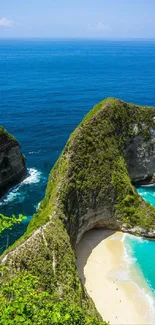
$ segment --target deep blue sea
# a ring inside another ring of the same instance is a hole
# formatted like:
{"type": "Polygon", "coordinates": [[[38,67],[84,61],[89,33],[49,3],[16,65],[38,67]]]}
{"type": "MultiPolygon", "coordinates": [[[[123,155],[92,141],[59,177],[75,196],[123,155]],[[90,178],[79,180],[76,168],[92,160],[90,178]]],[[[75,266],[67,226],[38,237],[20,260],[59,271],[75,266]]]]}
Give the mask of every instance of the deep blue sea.
{"type": "MultiPolygon", "coordinates": [[[[8,193],[0,202],[0,212],[7,215],[23,213],[31,218],[36,209],[38,204],[44,196],[49,172],[60,154],[69,136],[85,115],[96,103],[109,96],[115,97],[139,104],[155,106],[155,41],[111,41],[89,40],[0,40],[0,123],[11,133],[16,136],[20,143],[27,160],[28,172],[27,179],[8,193]]],[[[152,261],[155,254],[155,243],[146,241],[132,241],[133,252],[144,274],[151,286],[155,291],[155,265],[152,261]]],[[[28,222],[26,222],[10,231],[5,232],[0,240],[1,252],[25,231],[28,222]]],[[[138,188],[139,193],[148,201],[155,206],[155,188],[138,188]]]]}

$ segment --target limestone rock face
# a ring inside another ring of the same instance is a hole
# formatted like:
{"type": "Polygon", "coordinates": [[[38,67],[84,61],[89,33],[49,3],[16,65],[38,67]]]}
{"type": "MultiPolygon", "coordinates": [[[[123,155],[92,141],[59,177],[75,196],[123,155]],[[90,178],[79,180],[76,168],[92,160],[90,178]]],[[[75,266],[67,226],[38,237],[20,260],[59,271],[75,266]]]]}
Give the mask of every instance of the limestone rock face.
{"type": "Polygon", "coordinates": [[[2,128],[0,128],[0,197],[6,193],[10,188],[20,182],[22,178],[26,175],[26,166],[25,159],[21,152],[20,147],[20,146],[17,140],[9,134],[2,128]]]}
{"type": "Polygon", "coordinates": [[[82,237],[84,233],[91,229],[98,228],[104,228],[106,229],[117,230],[119,226],[116,219],[113,217],[112,216],[108,208],[109,207],[104,206],[106,207],[98,208],[95,212],[92,208],[92,210],[88,210],[88,212],[80,218],[78,233],[76,239],[76,243],[78,243],[82,237]]]}
{"type": "MultiPolygon", "coordinates": [[[[15,272],[26,270],[37,277],[41,288],[58,292],[62,299],[74,301],[83,306],[85,312],[94,313],[94,308],[84,291],[78,278],[74,248],[84,233],[90,229],[99,227],[125,231],[133,234],[155,238],[155,209],[141,198],[134,187],[133,182],[151,182],[155,172],[155,146],[154,142],[155,132],[155,108],[143,107],[123,102],[112,97],[98,104],[92,109],[70,137],[61,155],[50,174],[45,197],[41,203],[39,209],[32,219],[23,237],[1,257],[0,263],[7,266],[7,270],[15,272]]],[[[24,174],[23,162],[18,143],[13,140],[6,140],[1,143],[1,167],[8,176],[0,175],[3,184],[11,177],[19,175],[18,171],[24,174]]]]}
{"type": "Polygon", "coordinates": [[[151,129],[150,131],[150,139],[147,140],[149,141],[144,141],[144,140],[142,135],[138,135],[133,138],[130,139],[125,150],[125,157],[128,168],[128,171],[132,182],[141,184],[145,184],[151,182],[153,179],[155,171],[155,134],[151,129]]]}

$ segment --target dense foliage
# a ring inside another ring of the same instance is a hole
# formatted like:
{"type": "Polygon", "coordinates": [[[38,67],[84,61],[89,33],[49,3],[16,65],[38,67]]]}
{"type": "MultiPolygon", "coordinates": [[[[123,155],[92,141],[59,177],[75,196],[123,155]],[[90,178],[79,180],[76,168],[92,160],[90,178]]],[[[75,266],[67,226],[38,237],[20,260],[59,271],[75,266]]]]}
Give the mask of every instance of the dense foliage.
{"type": "Polygon", "coordinates": [[[95,216],[97,211],[104,208],[109,216],[108,222],[117,229],[121,229],[125,224],[128,231],[137,225],[137,232],[140,227],[146,229],[155,228],[155,210],[141,198],[140,198],[131,182],[128,172],[125,158],[124,149],[130,139],[135,137],[135,122],[139,133],[145,142],[150,139],[150,128],[155,129],[155,110],[127,104],[115,99],[107,99],[94,107],[71,136],[63,152],[51,172],[44,200],[41,202],[39,210],[32,219],[24,236],[2,255],[3,264],[15,272],[15,277],[11,278],[2,274],[2,287],[1,292],[3,324],[17,324],[21,322],[28,324],[59,324],[96,325],[104,324],[96,311],[95,306],[87,295],[79,279],[76,264],[76,259],[74,251],[75,244],[80,226],[85,224],[84,217],[88,211],[93,211],[95,216]],[[26,273],[18,274],[19,270],[26,273]],[[13,323],[6,323],[10,319],[13,323]]]}
{"type": "Polygon", "coordinates": [[[27,218],[21,214],[17,217],[14,215],[11,216],[13,217],[9,217],[2,215],[4,214],[0,214],[0,236],[2,232],[7,229],[12,229],[13,226],[20,223],[25,219],[27,218]]]}
{"type": "Polygon", "coordinates": [[[15,247],[20,242],[24,241],[36,229],[49,221],[49,216],[56,214],[66,225],[70,236],[75,242],[77,230],[81,215],[85,214],[89,208],[95,209],[103,205],[107,207],[113,217],[118,220],[118,227],[124,224],[130,229],[133,225],[145,228],[154,227],[155,223],[155,213],[154,209],[140,198],[131,182],[127,169],[124,154],[124,149],[129,139],[133,138],[138,135],[142,135],[145,142],[150,139],[150,128],[155,129],[154,109],[147,107],[143,107],[132,104],[128,104],[116,99],[108,98],[95,106],[87,115],[76,130],[72,133],[61,155],[55,165],[50,174],[45,197],[41,203],[39,211],[34,216],[25,234],[20,240],[16,242],[15,247]],[[136,135],[134,127],[136,123],[139,132],[136,135]]]}
{"type": "Polygon", "coordinates": [[[77,231],[81,217],[87,213],[88,209],[95,211],[103,206],[106,207],[110,214],[117,223],[116,227],[120,229],[123,223],[129,230],[134,226],[139,226],[147,230],[155,227],[155,210],[139,196],[131,182],[128,172],[124,154],[124,150],[130,140],[140,135],[146,143],[150,137],[150,129],[155,129],[155,110],[149,107],[142,107],[127,103],[114,99],[107,99],[94,107],[88,114],[76,130],[72,134],[61,156],[57,162],[50,175],[46,195],[41,205],[40,218],[34,218],[30,227],[36,227],[35,222],[41,222],[46,219],[50,211],[56,210],[59,206],[61,218],[66,220],[67,229],[74,243],[76,239],[77,231]],[[138,129],[135,131],[135,124],[138,129]],[[59,197],[59,205],[57,203],[59,197]]]}
{"type": "Polygon", "coordinates": [[[32,295],[27,294],[25,288],[29,288],[29,279],[34,279],[36,280],[39,292],[43,294],[39,295],[39,302],[34,301],[34,312],[32,324],[35,323],[35,315],[39,314],[39,308],[43,309],[40,315],[40,324],[46,324],[43,321],[45,316],[52,318],[49,320],[54,322],[55,317],[55,309],[59,311],[61,315],[62,323],[56,319],[55,323],[51,323],[47,321],[47,324],[65,324],[65,317],[69,313],[72,317],[67,324],[79,324],[83,322],[91,325],[95,324],[97,325],[104,324],[95,309],[94,305],[87,295],[79,280],[76,265],[75,255],[71,247],[68,235],[63,224],[59,218],[53,217],[51,222],[38,230],[32,239],[25,241],[24,245],[19,245],[13,259],[11,253],[8,257],[8,273],[1,272],[1,279],[2,287],[0,291],[0,306],[2,303],[1,298],[3,302],[5,313],[4,318],[5,320],[7,310],[9,314],[8,318],[12,316],[6,307],[10,305],[13,315],[16,315],[16,307],[20,309],[19,305],[19,301],[26,299],[25,305],[26,303],[28,305],[32,303],[32,295]],[[17,289],[19,296],[13,294],[12,296],[4,296],[4,292],[8,287],[17,289]],[[23,274],[16,272],[17,270],[22,272],[27,270],[26,277],[28,274],[28,278],[23,278],[23,274]],[[47,304],[45,304],[44,294],[47,297],[47,304]],[[14,276],[10,279],[12,272],[14,276]],[[50,307],[51,313],[48,311],[50,307]],[[43,304],[40,303],[43,299],[43,304]],[[22,287],[20,287],[20,282],[22,287]]]}
{"type": "Polygon", "coordinates": [[[46,291],[42,290],[37,279],[37,278],[26,272],[21,272],[23,273],[19,273],[17,277],[13,277],[6,283],[1,283],[0,298],[0,325],[16,325],[20,324],[29,325],[48,325],[46,324],[53,325],[103,325],[103,322],[98,321],[94,318],[85,315],[84,310],[76,304],[60,299],[57,293],[51,295],[46,291]]]}

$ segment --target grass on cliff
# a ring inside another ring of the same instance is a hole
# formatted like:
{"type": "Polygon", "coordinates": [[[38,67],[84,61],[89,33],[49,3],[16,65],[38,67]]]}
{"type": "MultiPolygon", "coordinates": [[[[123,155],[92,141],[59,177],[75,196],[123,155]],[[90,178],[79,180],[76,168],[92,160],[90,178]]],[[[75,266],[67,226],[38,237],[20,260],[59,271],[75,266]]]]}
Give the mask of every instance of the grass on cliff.
{"type": "MultiPolygon", "coordinates": [[[[154,211],[149,204],[144,203],[135,190],[131,183],[128,173],[123,153],[123,149],[128,139],[135,136],[135,131],[134,126],[137,125],[138,129],[138,134],[143,136],[145,142],[150,138],[150,128],[154,128],[155,124],[154,119],[154,109],[147,107],[141,107],[131,104],[124,103],[115,99],[107,99],[94,107],[87,115],[80,125],[72,134],[61,156],[55,166],[50,175],[45,198],[42,203],[40,213],[36,218],[36,223],[39,215],[44,216],[53,208],[56,208],[55,199],[59,196],[59,202],[66,219],[70,219],[72,223],[76,224],[79,217],[79,209],[86,213],[87,208],[94,208],[104,200],[111,211],[119,216],[120,222],[124,222],[129,226],[138,225],[145,228],[151,227],[154,223],[154,211]]],[[[35,224],[35,220],[31,222],[35,224]]]]}
{"type": "MultiPolygon", "coordinates": [[[[109,210],[112,216],[118,220],[118,229],[122,224],[126,224],[129,229],[136,225],[146,229],[155,227],[155,210],[140,197],[131,183],[124,156],[124,149],[130,139],[140,134],[147,143],[150,137],[150,128],[155,129],[155,110],[149,107],[141,107],[133,104],[129,104],[113,98],[108,98],[98,104],[89,112],[76,130],[71,135],[60,157],[56,163],[50,174],[45,197],[41,203],[39,211],[34,216],[28,227],[27,231],[20,241],[24,241],[34,230],[43,225],[52,218],[53,215],[57,215],[65,224],[71,238],[75,237],[78,227],[81,215],[87,214],[87,209],[96,209],[104,204],[109,210]]],[[[18,245],[18,240],[14,246],[18,245]]]]}
{"type": "MultiPolygon", "coordinates": [[[[111,217],[112,222],[115,222],[116,229],[120,229],[124,224],[129,230],[136,226],[146,229],[155,228],[155,210],[140,197],[131,183],[124,155],[124,150],[129,140],[134,138],[137,134],[141,135],[146,143],[150,138],[150,128],[155,129],[154,119],[155,115],[155,110],[125,103],[115,99],[107,99],[94,107],[71,136],[61,155],[50,174],[45,197],[41,203],[39,211],[33,217],[24,236],[11,247],[10,251],[18,246],[17,250],[8,255],[8,266],[22,271],[27,270],[30,275],[35,276],[43,294],[41,301],[34,300],[34,308],[39,320],[38,304],[41,306],[42,317],[48,317],[48,306],[53,300],[48,301],[48,295],[54,296],[58,294],[59,298],[58,305],[49,307],[60,315],[63,309],[62,318],[65,322],[71,313],[70,308],[74,310],[74,319],[68,324],[87,324],[94,325],[104,324],[97,313],[93,304],[86,294],[79,280],[76,265],[76,261],[73,248],[75,244],[79,227],[83,222],[82,218],[90,210],[96,213],[98,209],[105,207],[111,217]],[[47,309],[42,310],[42,304],[45,292],[47,296],[47,309]],[[26,240],[36,229],[35,242],[26,240]],[[63,298],[64,305],[60,303],[63,298]],[[45,224],[49,222],[47,229],[45,224]],[[20,245],[23,241],[25,245],[20,245]]],[[[1,294],[5,313],[7,314],[7,303],[16,315],[14,301],[10,302],[3,284],[1,294]]],[[[27,292],[23,298],[21,289],[20,297],[14,293],[15,301],[17,298],[17,311],[19,308],[19,299],[25,301],[21,308],[27,313],[26,305],[29,305],[29,300],[26,304],[27,292]]],[[[29,306],[33,321],[33,310],[29,306]]],[[[13,281],[18,282],[18,276],[13,281]]],[[[56,317],[52,313],[49,317],[56,317]]],[[[7,279],[6,286],[10,284],[7,279]]],[[[16,316],[21,316],[19,311],[16,316]]]]}
{"type": "Polygon", "coordinates": [[[17,254],[8,256],[8,263],[5,269],[2,267],[0,271],[1,275],[0,294],[0,318],[3,324],[50,324],[65,325],[69,324],[78,325],[84,324],[89,325],[102,325],[107,324],[102,321],[95,309],[94,305],[85,292],[78,277],[75,255],[70,244],[70,240],[62,222],[55,216],[49,224],[47,228],[41,228],[37,235],[34,242],[25,242],[25,246],[18,246],[17,254]]]}
{"type": "Polygon", "coordinates": [[[17,141],[16,139],[12,134],[8,133],[8,132],[4,127],[0,126],[0,136],[7,136],[11,139],[17,141]]]}
{"type": "MultiPolygon", "coordinates": [[[[68,169],[63,184],[59,192],[60,201],[68,223],[68,230],[71,238],[76,237],[76,233],[80,222],[80,217],[87,214],[87,209],[96,211],[100,207],[105,206],[117,223],[116,227],[120,228],[124,223],[128,229],[137,226],[141,227],[147,230],[155,227],[155,210],[140,197],[131,183],[126,164],[124,154],[124,148],[128,145],[128,141],[138,135],[142,136],[144,143],[150,139],[150,128],[155,129],[155,123],[154,119],[155,113],[154,109],[147,107],[141,107],[131,104],[127,104],[121,101],[114,99],[107,99],[93,108],[71,136],[63,154],[63,159],[66,159],[68,169]],[[135,125],[138,127],[135,132],[135,125]]],[[[52,193],[49,186],[48,191],[52,193]]]]}

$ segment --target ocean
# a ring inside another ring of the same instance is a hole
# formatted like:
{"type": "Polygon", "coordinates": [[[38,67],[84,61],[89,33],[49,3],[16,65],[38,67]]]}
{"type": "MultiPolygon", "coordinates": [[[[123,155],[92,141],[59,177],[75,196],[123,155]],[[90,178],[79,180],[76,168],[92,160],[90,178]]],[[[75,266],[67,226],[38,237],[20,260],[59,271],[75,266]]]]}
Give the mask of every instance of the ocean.
{"type": "MultiPolygon", "coordinates": [[[[27,160],[28,172],[27,178],[1,199],[0,204],[0,212],[6,215],[17,214],[21,213],[28,216],[28,220],[21,225],[16,226],[10,231],[6,231],[0,239],[0,253],[22,235],[26,229],[27,224],[36,210],[39,203],[44,196],[49,172],[59,156],[70,134],[94,105],[106,97],[116,97],[131,102],[143,105],[155,106],[155,41],[112,41],[90,40],[35,40],[0,40],[0,102],[1,124],[18,139],[27,160]]],[[[135,263],[140,267],[152,291],[155,292],[155,263],[153,257],[155,253],[155,242],[137,239],[129,236],[126,242],[127,249],[134,258],[135,263]]],[[[155,207],[155,187],[139,187],[137,192],[155,207]]]]}

